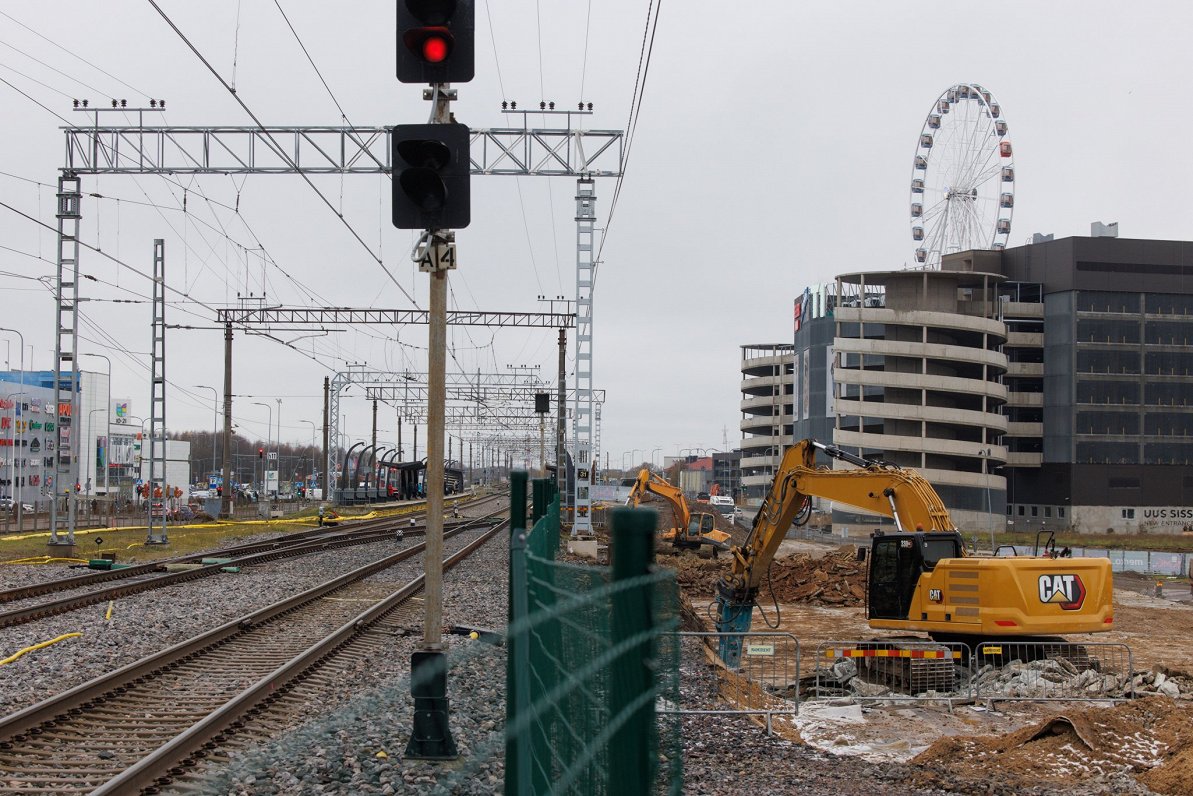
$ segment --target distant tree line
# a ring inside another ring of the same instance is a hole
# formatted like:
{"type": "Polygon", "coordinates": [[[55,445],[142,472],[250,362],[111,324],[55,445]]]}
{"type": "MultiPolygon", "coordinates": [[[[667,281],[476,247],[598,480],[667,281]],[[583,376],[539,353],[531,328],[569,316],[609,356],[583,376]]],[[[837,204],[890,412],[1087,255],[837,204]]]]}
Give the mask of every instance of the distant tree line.
{"type": "MultiPolygon", "coordinates": [[[[250,483],[260,479],[260,462],[257,449],[264,449],[266,453],[277,452],[279,464],[279,480],[286,481],[309,477],[312,469],[312,457],[318,471],[322,472],[321,449],[310,445],[294,445],[287,443],[268,443],[264,440],[247,438],[233,432],[230,446],[231,454],[232,480],[236,483],[250,483]]],[[[192,480],[197,483],[205,483],[207,474],[213,471],[219,472],[222,466],[223,442],[223,432],[214,435],[209,431],[176,431],[167,433],[170,439],[190,442],[190,460],[192,480]]]]}

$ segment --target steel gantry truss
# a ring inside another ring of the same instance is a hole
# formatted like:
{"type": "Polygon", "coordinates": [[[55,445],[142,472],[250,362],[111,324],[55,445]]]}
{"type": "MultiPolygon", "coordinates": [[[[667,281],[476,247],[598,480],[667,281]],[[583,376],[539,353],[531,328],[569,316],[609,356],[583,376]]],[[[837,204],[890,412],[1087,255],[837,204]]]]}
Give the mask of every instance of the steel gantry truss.
{"type": "MultiPolygon", "coordinates": [[[[425,310],[400,309],[275,307],[241,307],[216,310],[220,324],[231,323],[238,325],[297,325],[330,326],[342,324],[371,324],[414,325],[427,323],[429,313],[425,310]]],[[[542,312],[530,313],[448,310],[446,323],[453,325],[520,327],[570,328],[575,327],[575,318],[572,314],[542,312]]]]}
{"type": "MultiPolygon", "coordinates": [[[[319,126],[289,127],[100,125],[97,112],[92,125],[65,127],[65,154],[59,187],[59,240],[55,366],[60,374],[67,367],[73,376],[68,407],[59,401],[58,419],[71,418],[79,411],[77,383],[77,295],[80,175],[213,174],[392,174],[390,128],[319,126]]],[[[582,317],[577,323],[577,380],[580,393],[575,400],[573,441],[578,469],[591,478],[591,462],[599,459],[599,430],[594,432],[592,391],[592,346],[593,235],[595,227],[593,177],[620,177],[623,172],[625,142],[623,130],[537,129],[524,127],[470,130],[470,170],[475,175],[561,176],[578,177],[576,222],[578,236],[576,302],[582,317]]],[[[59,452],[55,469],[58,483],[78,475],[78,441],[64,438],[67,448],[59,452]]],[[[590,528],[588,488],[574,500],[579,532],[590,528]]],[[[57,543],[58,516],[51,508],[51,542],[57,543]]],[[[70,543],[74,542],[75,504],[69,501],[70,543]]],[[[251,325],[253,320],[226,320],[226,337],[233,323],[251,325]]],[[[62,385],[58,378],[55,398],[62,385]]]]}
{"type": "MultiPolygon", "coordinates": [[[[533,411],[536,393],[551,392],[552,386],[530,374],[479,373],[447,373],[445,389],[447,422],[456,430],[526,433],[541,432],[542,416],[533,411]]],[[[371,370],[362,367],[336,373],[330,380],[328,402],[328,426],[330,438],[339,440],[341,392],[351,385],[364,386],[367,400],[378,400],[394,404],[404,419],[417,420],[425,418],[429,391],[426,373],[371,370]]],[[[329,444],[325,464],[327,473],[335,472],[336,456],[333,446],[329,444]]],[[[604,390],[590,391],[592,401],[604,402],[604,390]]]]}
{"type": "MultiPolygon", "coordinates": [[[[81,174],[374,174],[391,172],[390,127],[254,127],[98,126],[66,128],[66,171],[81,174]]],[[[472,174],[530,176],[620,176],[624,156],[623,131],[599,130],[543,129],[522,128],[471,129],[470,156],[472,174]]]]}

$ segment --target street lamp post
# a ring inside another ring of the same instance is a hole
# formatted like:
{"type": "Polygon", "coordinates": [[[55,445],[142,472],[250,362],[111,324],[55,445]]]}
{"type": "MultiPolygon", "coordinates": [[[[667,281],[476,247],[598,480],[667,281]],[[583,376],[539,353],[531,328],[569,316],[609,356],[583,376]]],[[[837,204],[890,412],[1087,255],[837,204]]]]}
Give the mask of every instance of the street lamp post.
{"type": "Polygon", "coordinates": [[[994,528],[990,496],[990,458],[992,454],[992,449],[988,448],[979,450],[979,454],[982,458],[985,487],[986,511],[987,517],[986,521],[989,527],[991,546],[991,553],[993,556],[996,550],[994,528]]]}
{"type": "Polygon", "coordinates": [[[218,414],[219,392],[213,387],[202,385],[194,385],[195,388],[210,390],[213,392],[213,426],[212,449],[212,466],[211,473],[216,473],[216,456],[218,425],[218,414]]]}
{"type": "MultiPolygon", "coordinates": [[[[267,429],[266,452],[271,446],[272,422],[272,407],[265,403],[261,402],[253,402],[253,404],[265,407],[269,413],[269,419],[267,429]]],[[[268,463],[263,461],[261,492],[258,497],[259,504],[261,496],[265,493],[267,486],[267,475],[266,477],[268,463]]]]}
{"type": "MultiPolygon", "coordinates": [[[[0,327],[0,331],[6,331],[17,335],[20,343],[20,386],[23,391],[25,384],[24,344],[22,333],[16,329],[0,327]]],[[[18,528],[23,528],[23,499],[17,497],[13,488],[13,484],[10,483],[10,488],[16,509],[17,523],[18,528]]],[[[21,463],[19,477],[23,482],[25,465],[21,463]]],[[[14,440],[15,438],[16,413],[14,408],[14,440]]],[[[13,469],[15,470],[15,460],[17,451],[14,447],[14,462],[13,469]]],[[[22,392],[16,394],[26,394],[22,392]]]]}
{"type": "MultiPolygon", "coordinates": [[[[278,412],[277,425],[276,448],[278,479],[277,489],[280,490],[280,474],[282,470],[281,465],[280,451],[281,441],[281,412],[282,398],[276,398],[278,412]]],[[[273,497],[277,498],[277,492],[273,497]]]]}
{"type": "MultiPolygon", "coordinates": [[[[29,397],[29,393],[22,391],[5,395],[6,399],[13,400],[12,443],[13,455],[9,470],[10,478],[9,490],[17,516],[17,529],[23,529],[23,508],[24,496],[16,493],[15,486],[19,483],[23,484],[25,476],[25,467],[23,457],[18,471],[17,459],[23,450],[23,445],[18,443],[17,436],[17,408],[19,404],[15,399],[21,396],[29,397]]],[[[22,426],[20,432],[23,443],[24,431],[24,426],[22,426]]]]}
{"type": "MultiPolygon", "coordinates": [[[[90,356],[104,359],[108,366],[107,379],[107,401],[105,415],[106,422],[105,427],[104,485],[105,493],[105,502],[110,504],[110,487],[108,474],[110,454],[111,418],[110,414],[112,403],[111,394],[112,372],[112,364],[110,358],[105,355],[96,353],[82,352],[79,356],[90,356]]],[[[90,427],[90,416],[88,423],[90,427]]]]}
{"type": "Polygon", "coordinates": [[[302,422],[311,425],[312,431],[311,462],[311,471],[309,475],[311,482],[314,484],[316,455],[316,425],[313,421],[303,420],[302,422]]]}

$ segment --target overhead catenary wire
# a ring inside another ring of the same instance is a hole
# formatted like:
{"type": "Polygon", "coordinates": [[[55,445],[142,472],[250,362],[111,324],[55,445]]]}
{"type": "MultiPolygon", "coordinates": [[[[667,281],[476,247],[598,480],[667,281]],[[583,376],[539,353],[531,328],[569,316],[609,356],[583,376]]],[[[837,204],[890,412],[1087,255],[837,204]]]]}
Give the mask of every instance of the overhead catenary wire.
{"type": "MultiPolygon", "coordinates": [[[[260,245],[260,255],[252,251],[246,243],[234,240],[235,230],[232,224],[221,213],[216,212],[216,208],[226,208],[236,213],[253,239],[260,243],[260,239],[256,236],[248,222],[247,218],[239,213],[239,207],[232,208],[213,197],[204,197],[204,201],[211,208],[210,220],[197,212],[193,202],[193,194],[189,212],[185,209],[172,208],[168,205],[150,201],[144,203],[163,212],[171,210],[187,213],[187,220],[196,224],[196,228],[201,227],[208,233],[212,233],[218,238],[222,238],[228,246],[233,246],[250,253],[245,255],[254,259],[253,267],[256,267],[256,259],[259,255],[268,268],[266,280],[262,283],[271,289],[280,283],[284,289],[286,284],[274,278],[276,274],[275,270],[280,272],[286,280],[293,284],[294,289],[299,291],[310,300],[315,300],[315,294],[302,283],[294,278],[289,270],[283,267],[270,255],[264,245],[260,245]]],[[[193,301],[196,306],[203,307],[208,305],[195,299],[196,294],[195,290],[196,286],[195,279],[199,277],[192,273],[188,282],[181,285],[181,290],[171,288],[171,292],[181,297],[184,305],[189,306],[193,301]]],[[[205,235],[201,241],[190,240],[189,245],[185,245],[185,250],[197,257],[206,258],[212,256],[204,253],[212,247],[212,239],[205,235]]],[[[464,334],[468,335],[474,349],[485,349],[492,352],[494,348],[493,342],[486,344],[480,344],[465,330],[464,334]]],[[[176,186],[175,198],[183,192],[195,190],[194,186],[188,186],[166,179],[167,182],[176,186]]],[[[104,213],[104,230],[110,237],[112,229],[110,214],[104,213]]],[[[184,228],[175,223],[171,228],[178,234],[185,235],[184,228]]],[[[467,301],[475,303],[475,298],[470,291],[466,294],[467,301]]],[[[453,295],[453,300],[458,307],[461,303],[459,295],[453,295]]],[[[103,244],[106,249],[112,250],[109,242],[105,240],[103,244]]],[[[136,274],[140,278],[149,278],[144,274],[136,274]]],[[[337,101],[337,106],[343,115],[343,109],[337,101]]],[[[397,350],[401,355],[404,350],[400,346],[397,350]]],[[[326,88],[326,82],[321,74],[319,79],[323,81],[326,88]]],[[[461,280],[458,285],[467,285],[465,281],[461,280]]],[[[252,271],[255,280],[257,274],[257,270],[252,271]]],[[[119,203],[120,199],[113,198],[112,200],[119,203]]],[[[124,268],[117,269],[117,275],[124,268]]],[[[234,280],[221,280],[226,283],[234,280]]],[[[129,269],[135,274],[135,269],[129,269]]],[[[385,338],[377,337],[379,341],[385,338]]],[[[466,349],[458,348],[461,352],[466,349]]],[[[279,11],[283,10],[279,4],[279,11]]],[[[309,60],[311,53],[307,53],[309,60]]],[[[327,204],[326,197],[322,197],[327,204]]],[[[190,238],[195,237],[192,232],[190,238]]],[[[162,9],[158,8],[160,15],[162,9]]],[[[123,200],[131,202],[135,200],[123,200]]],[[[52,228],[46,227],[52,232],[52,228]]],[[[312,356],[315,350],[312,349],[312,356]]],[[[237,181],[233,180],[233,185],[237,181]]],[[[216,242],[216,246],[221,245],[216,242]]],[[[48,111],[49,109],[41,106],[48,111]]],[[[116,260],[121,259],[117,256],[116,260]]],[[[119,213],[116,218],[119,219],[119,213]]],[[[46,186],[52,188],[54,186],[46,186]]],[[[372,337],[374,335],[366,335],[372,337]]]]}
{"type": "Polygon", "coordinates": [[[626,140],[625,151],[619,175],[616,180],[612,199],[604,233],[594,261],[594,272],[599,263],[618,202],[627,169],[645,90],[662,1],[650,0],[647,11],[647,18],[640,53],[639,64],[626,125],[626,140]]]}
{"type": "Polygon", "coordinates": [[[263,123],[236,92],[162,9],[155,0],[147,0],[151,5],[200,61],[223,86],[264,134],[266,139],[271,143],[275,153],[288,165],[296,170],[303,180],[335,215],[373,259],[386,275],[401,292],[416,308],[421,309],[415,299],[401,284],[386,265],[372,250],[348,220],[334,206],[306,174],[301,172],[291,157],[269,132],[263,123]]]}

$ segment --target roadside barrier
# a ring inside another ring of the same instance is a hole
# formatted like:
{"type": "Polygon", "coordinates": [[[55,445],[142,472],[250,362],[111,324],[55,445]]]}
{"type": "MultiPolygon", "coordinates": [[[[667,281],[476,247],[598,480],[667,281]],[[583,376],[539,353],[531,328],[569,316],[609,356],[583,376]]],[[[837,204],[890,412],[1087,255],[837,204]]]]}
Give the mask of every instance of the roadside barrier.
{"type": "Polygon", "coordinates": [[[655,711],[660,715],[706,714],[759,715],[764,716],[768,735],[772,730],[772,718],[777,715],[796,715],[799,711],[800,644],[792,634],[777,632],[720,633],[716,632],[683,631],[663,635],[661,643],[679,646],[678,703],[660,701],[655,711]],[[736,670],[728,668],[717,655],[718,639],[729,634],[742,639],[741,667],[736,670]]]}

